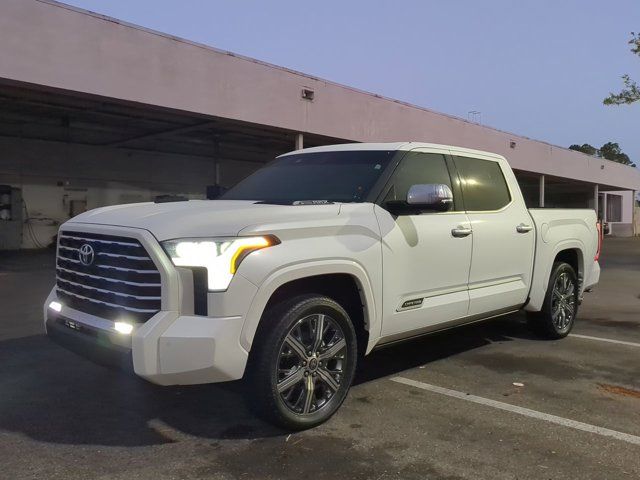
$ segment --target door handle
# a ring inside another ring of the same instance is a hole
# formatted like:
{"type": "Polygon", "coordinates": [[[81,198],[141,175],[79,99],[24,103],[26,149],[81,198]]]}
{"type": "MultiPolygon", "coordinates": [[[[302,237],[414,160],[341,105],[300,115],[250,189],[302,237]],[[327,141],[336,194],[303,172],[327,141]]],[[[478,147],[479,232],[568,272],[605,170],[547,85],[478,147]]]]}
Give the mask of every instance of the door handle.
{"type": "Polygon", "coordinates": [[[527,225],[523,223],[520,224],[516,226],[516,231],[519,233],[526,233],[532,230],[534,228],[530,225],[527,225]]]}
{"type": "Polygon", "coordinates": [[[453,237],[458,237],[456,238],[465,237],[469,235],[472,234],[472,229],[466,227],[460,226],[457,227],[451,230],[451,233],[453,237]]]}

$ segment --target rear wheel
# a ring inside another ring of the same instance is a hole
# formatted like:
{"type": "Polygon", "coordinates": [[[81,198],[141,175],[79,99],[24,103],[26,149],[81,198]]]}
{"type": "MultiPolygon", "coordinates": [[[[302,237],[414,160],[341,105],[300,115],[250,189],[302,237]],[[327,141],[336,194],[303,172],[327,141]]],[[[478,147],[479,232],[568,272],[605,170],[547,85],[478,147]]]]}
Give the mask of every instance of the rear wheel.
{"type": "Polygon", "coordinates": [[[528,323],[534,332],[546,338],[555,339],[566,337],[573,327],[578,309],[579,287],[577,276],[572,266],[563,262],[555,262],[553,268],[542,309],[542,311],[528,314],[528,323]]]}
{"type": "Polygon", "coordinates": [[[256,411],[272,423],[288,429],[299,430],[319,425],[332,416],[342,403],[346,396],[354,376],[357,356],[357,345],[355,332],[347,313],[339,304],[329,298],[316,295],[307,295],[294,298],[277,305],[265,314],[264,325],[257,334],[252,354],[249,374],[252,403],[256,411]]]}

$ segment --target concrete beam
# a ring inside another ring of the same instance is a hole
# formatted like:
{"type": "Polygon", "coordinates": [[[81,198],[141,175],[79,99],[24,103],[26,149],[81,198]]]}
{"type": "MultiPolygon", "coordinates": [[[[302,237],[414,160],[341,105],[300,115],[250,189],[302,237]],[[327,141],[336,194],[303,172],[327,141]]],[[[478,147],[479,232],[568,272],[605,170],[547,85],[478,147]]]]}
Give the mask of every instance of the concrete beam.
{"type": "Polygon", "coordinates": [[[175,128],[147,134],[126,139],[106,144],[105,146],[116,147],[120,147],[128,145],[137,141],[144,140],[155,139],[163,137],[177,135],[202,130],[206,128],[210,128],[216,125],[215,121],[203,123],[175,128]]]}

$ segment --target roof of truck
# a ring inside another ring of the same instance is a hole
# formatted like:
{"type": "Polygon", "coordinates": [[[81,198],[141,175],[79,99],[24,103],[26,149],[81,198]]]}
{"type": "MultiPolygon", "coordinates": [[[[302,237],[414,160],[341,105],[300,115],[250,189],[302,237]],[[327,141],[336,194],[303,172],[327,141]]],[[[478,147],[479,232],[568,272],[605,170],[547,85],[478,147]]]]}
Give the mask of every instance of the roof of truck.
{"type": "Polygon", "coordinates": [[[282,156],[301,153],[327,152],[334,151],[379,150],[411,150],[417,148],[422,148],[444,150],[452,150],[459,153],[465,153],[477,156],[491,157],[503,159],[505,158],[495,153],[484,151],[449,145],[420,142],[406,141],[404,142],[372,143],[352,143],[338,144],[315,147],[292,151],[284,154],[282,156]]]}

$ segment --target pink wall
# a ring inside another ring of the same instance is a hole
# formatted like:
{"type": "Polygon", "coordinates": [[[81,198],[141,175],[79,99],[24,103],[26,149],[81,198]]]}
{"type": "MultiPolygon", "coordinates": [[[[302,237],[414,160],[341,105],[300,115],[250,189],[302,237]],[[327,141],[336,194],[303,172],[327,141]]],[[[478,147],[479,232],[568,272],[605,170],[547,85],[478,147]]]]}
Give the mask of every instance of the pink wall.
{"type": "Polygon", "coordinates": [[[4,0],[0,6],[0,78],[8,79],[204,114],[358,141],[388,141],[411,140],[450,144],[491,151],[505,155],[514,168],[614,186],[620,189],[640,189],[640,171],[533,140],[473,124],[445,115],[370,94],[302,74],[95,15],[47,0],[4,0]],[[311,102],[299,98],[302,86],[315,90],[315,100],[311,102]],[[510,140],[516,142],[516,149],[509,148],[510,140]]]}

